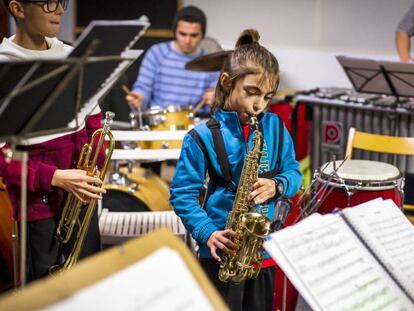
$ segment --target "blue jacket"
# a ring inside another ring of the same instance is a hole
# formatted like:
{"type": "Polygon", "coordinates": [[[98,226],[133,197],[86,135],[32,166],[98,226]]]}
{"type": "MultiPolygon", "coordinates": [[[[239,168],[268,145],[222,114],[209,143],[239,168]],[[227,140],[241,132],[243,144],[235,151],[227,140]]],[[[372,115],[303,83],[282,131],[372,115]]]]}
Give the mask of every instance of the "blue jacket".
{"type": "MultiPolygon", "coordinates": [[[[223,177],[214,148],[214,141],[210,130],[206,124],[199,124],[194,129],[198,135],[190,132],[184,138],[180,158],[177,164],[174,178],[170,190],[170,200],[175,212],[182,220],[185,226],[199,244],[201,257],[211,257],[210,251],[206,244],[209,238],[214,231],[225,229],[228,213],[232,208],[236,193],[230,189],[213,186],[211,180],[208,185],[208,191],[209,195],[205,202],[204,207],[200,206],[198,199],[204,183],[208,166],[208,160],[195,136],[199,138],[207,151],[212,162],[210,165],[223,177]]],[[[236,112],[231,112],[220,110],[215,113],[214,117],[220,124],[220,128],[223,138],[233,181],[238,184],[244,161],[248,151],[239,120],[236,112]]],[[[293,143],[288,131],[284,127],[284,134],[280,165],[277,176],[272,177],[283,183],[283,195],[290,197],[295,195],[301,183],[302,176],[299,168],[299,164],[295,159],[295,155],[293,143]]],[[[274,113],[264,113],[258,121],[262,124],[264,141],[259,173],[275,170],[278,147],[279,127],[279,119],[274,113]]],[[[256,206],[257,210],[272,220],[274,211],[274,200],[270,200],[265,204],[256,206]]],[[[253,145],[254,134],[250,132],[248,141],[249,151],[253,145]]]]}

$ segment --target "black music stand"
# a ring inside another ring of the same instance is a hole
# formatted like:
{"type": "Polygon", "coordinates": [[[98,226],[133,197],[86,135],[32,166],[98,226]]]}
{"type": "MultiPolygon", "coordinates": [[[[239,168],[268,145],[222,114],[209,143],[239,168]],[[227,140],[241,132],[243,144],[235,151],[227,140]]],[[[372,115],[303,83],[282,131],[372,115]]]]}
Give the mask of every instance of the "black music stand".
{"type": "Polygon", "coordinates": [[[64,60],[5,63],[0,63],[0,142],[10,142],[15,158],[22,162],[21,181],[21,205],[20,209],[21,229],[21,283],[25,285],[26,238],[27,168],[28,155],[24,152],[17,152],[17,145],[27,138],[37,136],[62,132],[71,129],[75,129],[79,127],[77,115],[81,109],[81,104],[98,93],[103,94],[103,90],[107,89],[116,82],[122,72],[132,63],[133,59],[122,59],[121,54],[136,42],[150,24],[145,20],[135,20],[137,21],[110,22],[103,28],[92,25],[88,26],[86,33],[79,41],[68,59],[64,60]],[[90,83],[83,83],[85,77],[90,77],[90,83]],[[70,120],[75,120],[73,125],[68,124],[70,120]],[[117,31],[108,31],[115,27],[117,31]],[[124,26],[116,28],[120,24],[124,26]]]}
{"type": "Polygon", "coordinates": [[[6,63],[0,64],[0,72],[5,73],[0,79],[0,125],[0,141],[11,141],[15,136],[21,139],[44,134],[52,134],[57,130],[58,132],[63,131],[74,117],[77,112],[75,103],[76,95],[76,78],[82,65],[75,64],[74,60],[55,60],[53,61],[39,61],[6,63]]]}
{"type": "MultiPolygon", "coordinates": [[[[348,78],[355,90],[359,92],[380,94],[383,95],[390,95],[395,97],[393,108],[395,113],[400,103],[400,96],[409,97],[414,96],[414,64],[408,63],[385,61],[378,61],[367,59],[354,58],[343,56],[337,56],[336,58],[344,70],[348,78]]],[[[392,133],[397,136],[397,126],[395,116],[393,120],[392,133]]]]}
{"type": "Polygon", "coordinates": [[[379,62],[381,67],[393,93],[399,96],[410,97],[414,97],[414,63],[396,62],[387,61],[383,61],[379,62]]]}
{"type": "Polygon", "coordinates": [[[354,58],[343,56],[336,56],[337,59],[355,90],[359,92],[366,93],[385,94],[390,95],[394,95],[387,81],[384,73],[378,62],[374,60],[366,59],[354,58]]]}
{"type": "MultiPolygon", "coordinates": [[[[106,81],[114,71],[116,67],[114,63],[97,61],[95,64],[92,60],[96,57],[101,60],[106,58],[117,60],[117,56],[124,56],[122,52],[130,51],[131,47],[139,40],[150,25],[148,19],[144,16],[136,20],[110,21],[92,21],[85,29],[81,35],[74,43],[75,49],[69,54],[68,58],[77,58],[84,54],[92,42],[97,42],[99,43],[91,54],[91,61],[87,64],[85,72],[83,74],[84,85],[81,102],[87,102],[91,97],[95,95],[94,87],[101,87],[102,81],[106,81]]],[[[134,60],[140,55],[134,55],[130,60],[134,60]]],[[[128,66],[132,65],[129,62],[128,66]]]]}
{"type": "MultiPolygon", "coordinates": [[[[28,156],[27,152],[18,151],[17,147],[25,138],[40,135],[36,132],[40,128],[49,133],[56,133],[62,131],[58,126],[64,128],[68,118],[75,118],[77,113],[75,106],[70,100],[76,96],[68,97],[63,103],[59,101],[59,105],[64,104],[70,105],[72,109],[68,109],[65,114],[61,113],[50,113],[50,108],[53,108],[59,96],[61,90],[65,90],[80,71],[82,60],[77,64],[64,60],[60,61],[44,61],[5,63],[0,64],[0,95],[9,94],[0,99],[0,141],[9,142],[12,148],[7,151],[6,161],[15,160],[22,161],[21,171],[20,214],[19,213],[21,234],[20,243],[20,274],[21,286],[25,286],[26,280],[26,236],[27,214],[27,168],[28,156]],[[39,121],[46,116],[52,121],[39,125],[39,121]]],[[[14,276],[16,284],[17,267],[15,266],[14,276]]],[[[14,244],[14,254],[18,245],[14,244]]],[[[72,92],[77,91],[73,87],[72,92]]]]}
{"type": "Polygon", "coordinates": [[[0,63],[0,114],[4,114],[5,123],[0,123],[0,141],[8,140],[18,132],[20,137],[29,137],[54,133],[51,129],[70,130],[79,126],[75,121],[71,128],[67,126],[74,114],[80,111],[82,105],[100,91],[99,95],[103,96],[139,54],[129,58],[120,57],[122,53],[135,43],[142,35],[150,24],[144,19],[128,21],[92,21],[74,45],[77,45],[67,60],[24,62],[0,63]],[[48,116],[62,114],[62,118],[51,118],[48,116]],[[9,109],[10,101],[14,102],[15,107],[9,109]],[[54,90],[49,95],[48,90],[54,90]],[[72,78],[77,75],[77,79],[72,78]],[[13,116],[18,115],[18,119],[13,116]],[[47,113],[48,117],[43,116],[47,113]]]}

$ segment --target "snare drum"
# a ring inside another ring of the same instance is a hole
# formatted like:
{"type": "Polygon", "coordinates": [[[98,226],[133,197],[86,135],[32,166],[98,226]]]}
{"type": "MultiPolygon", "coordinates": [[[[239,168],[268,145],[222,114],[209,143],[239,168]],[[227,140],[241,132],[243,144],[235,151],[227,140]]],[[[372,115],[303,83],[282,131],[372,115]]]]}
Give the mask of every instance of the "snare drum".
{"type": "MultiPolygon", "coordinates": [[[[167,131],[188,130],[194,126],[194,117],[191,111],[191,106],[186,107],[182,106],[173,106],[171,105],[165,108],[153,107],[142,114],[144,123],[148,125],[152,131],[167,131]]],[[[183,142],[179,140],[170,140],[168,141],[153,141],[139,142],[139,147],[146,149],[172,149],[181,148],[183,142]]]]}
{"type": "Polygon", "coordinates": [[[110,211],[123,212],[156,211],[164,211],[173,210],[169,202],[169,188],[166,182],[164,181],[157,175],[148,170],[142,169],[144,168],[135,167],[131,173],[125,172],[124,168],[120,169],[120,173],[125,175],[126,179],[118,183],[108,183],[104,185],[104,189],[108,192],[103,196],[102,204],[102,208],[107,209],[110,211]]]}
{"type": "Polygon", "coordinates": [[[336,169],[340,166],[335,175],[333,162],[329,162],[323,165],[320,171],[315,178],[316,180],[317,198],[321,203],[317,211],[322,214],[330,213],[334,208],[342,208],[354,206],[379,197],[386,199],[391,199],[400,207],[402,206],[403,192],[402,193],[403,178],[398,168],[390,164],[375,161],[363,160],[348,160],[341,165],[342,161],[336,161],[335,164],[336,169]]]}

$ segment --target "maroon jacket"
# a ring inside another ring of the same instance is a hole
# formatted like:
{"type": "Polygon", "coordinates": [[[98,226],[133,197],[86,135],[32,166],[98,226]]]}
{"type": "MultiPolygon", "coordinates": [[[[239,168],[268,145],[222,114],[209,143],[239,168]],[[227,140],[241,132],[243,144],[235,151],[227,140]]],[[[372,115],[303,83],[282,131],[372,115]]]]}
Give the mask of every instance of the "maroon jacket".
{"type": "MultiPolygon", "coordinates": [[[[89,138],[95,130],[101,127],[101,122],[102,114],[98,113],[90,116],[87,118],[85,127],[77,132],[69,134],[44,142],[37,144],[25,146],[19,146],[19,149],[28,151],[29,157],[27,175],[28,173],[27,184],[27,220],[31,221],[45,219],[60,215],[62,209],[66,198],[66,193],[63,189],[51,186],[51,181],[56,169],[66,169],[73,168],[78,159],[81,148],[85,143],[89,143],[89,138]]],[[[0,151],[0,175],[4,178],[7,185],[8,193],[13,206],[13,215],[14,219],[20,219],[19,212],[20,208],[21,162],[12,160],[10,163],[6,163],[4,153],[0,151]]]]}

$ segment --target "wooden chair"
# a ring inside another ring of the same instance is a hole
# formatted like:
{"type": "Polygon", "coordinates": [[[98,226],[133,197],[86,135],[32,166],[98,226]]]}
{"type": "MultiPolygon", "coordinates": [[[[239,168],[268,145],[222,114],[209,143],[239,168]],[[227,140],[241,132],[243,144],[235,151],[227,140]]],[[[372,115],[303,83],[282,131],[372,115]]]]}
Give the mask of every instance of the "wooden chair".
{"type": "Polygon", "coordinates": [[[348,156],[348,159],[351,159],[352,153],[353,148],[374,152],[386,153],[390,154],[409,155],[414,155],[414,137],[399,137],[376,134],[374,134],[358,131],[354,128],[350,128],[349,131],[345,156],[348,156]]]}
{"type": "MultiPolygon", "coordinates": [[[[345,155],[348,159],[352,159],[352,151],[354,148],[372,152],[403,155],[409,155],[414,156],[414,137],[399,137],[376,134],[374,134],[358,131],[354,128],[350,128],[349,131],[345,155]]],[[[414,205],[404,204],[404,209],[410,221],[414,224],[414,205]]]]}

